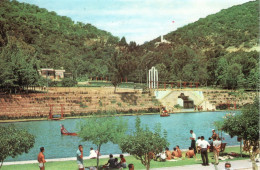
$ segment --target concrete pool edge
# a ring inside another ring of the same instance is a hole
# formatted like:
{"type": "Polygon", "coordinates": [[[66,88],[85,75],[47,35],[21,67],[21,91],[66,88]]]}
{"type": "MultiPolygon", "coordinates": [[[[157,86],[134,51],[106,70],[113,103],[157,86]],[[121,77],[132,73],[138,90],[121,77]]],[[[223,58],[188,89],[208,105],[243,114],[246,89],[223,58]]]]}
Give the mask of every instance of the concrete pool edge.
{"type": "MultiPolygon", "coordinates": [[[[0,124],[3,123],[11,123],[22,122],[39,121],[47,121],[49,120],[46,118],[35,118],[30,119],[18,119],[4,120],[0,120],[0,124]]],[[[206,111],[189,111],[191,110],[186,111],[184,110],[176,111],[173,113],[169,113],[171,114],[188,113],[195,113],[212,112],[225,112],[238,111],[242,111],[238,109],[236,110],[224,110],[206,111]]],[[[112,116],[130,116],[153,115],[160,115],[160,113],[159,112],[153,113],[147,113],[143,112],[145,113],[141,113],[123,114],[116,114],[112,116]]],[[[83,116],[67,117],[63,118],[65,119],[58,120],[56,121],[61,121],[67,119],[78,119],[91,117],[95,116],[95,115],[91,115],[89,116],[83,116]]],[[[98,117],[103,117],[110,116],[112,115],[96,115],[98,117]]],[[[50,120],[48,121],[53,121],[54,120],[50,120]]]]}

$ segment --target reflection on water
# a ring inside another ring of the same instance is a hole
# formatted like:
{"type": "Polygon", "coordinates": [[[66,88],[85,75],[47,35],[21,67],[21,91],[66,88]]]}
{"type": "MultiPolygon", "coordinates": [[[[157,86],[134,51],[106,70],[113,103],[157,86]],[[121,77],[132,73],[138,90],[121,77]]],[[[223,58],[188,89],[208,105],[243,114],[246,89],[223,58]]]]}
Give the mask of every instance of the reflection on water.
{"type": "MultiPolygon", "coordinates": [[[[57,158],[74,157],[78,146],[81,143],[84,147],[84,156],[89,156],[89,152],[91,147],[95,148],[97,147],[90,142],[82,142],[80,138],[76,136],[60,136],[60,124],[64,124],[66,129],[71,132],[77,132],[79,122],[85,119],[66,119],[68,120],[56,121],[44,121],[22,122],[12,123],[18,128],[25,129],[29,131],[30,133],[35,135],[36,141],[34,146],[29,153],[18,156],[15,158],[8,157],[5,161],[33,160],[37,159],[37,155],[41,146],[45,146],[45,155],[46,159],[57,158]]],[[[204,135],[206,140],[212,135],[211,131],[214,127],[213,122],[222,118],[227,112],[197,112],[195,113],[183,113],[173,114],[169,117],[161,117],[158,115],[146,115],[140,116],[142,125],[146,124],[152,129],[156,123],[161,123],[161,127],[166,130],[168,135],[167,137],[170,144],[169,148],[172,149],[174,146],[179,145],[181,149],[187,149],[190,145],[190,139],[189,141],[190,134],[189,132],[192,128],[197,137],[204,135]]],[[[108,143],[101,146],[101,155],[107,155],[111,153],[116,154],[122,153],[117,144],[108,143]]],[[[123,116],[123,118],[128,120],[129,131],[134,130],[135,126],[135,120],[136,116],[123,116]]],[[[240,144],[236,141],[236,137],[231,139],[228,135],[223,133],[223,136],[227,145],[236,145],[240,144]]],[[[5,126],[11,123],[3,123],[1,125],[5,126]]]]}

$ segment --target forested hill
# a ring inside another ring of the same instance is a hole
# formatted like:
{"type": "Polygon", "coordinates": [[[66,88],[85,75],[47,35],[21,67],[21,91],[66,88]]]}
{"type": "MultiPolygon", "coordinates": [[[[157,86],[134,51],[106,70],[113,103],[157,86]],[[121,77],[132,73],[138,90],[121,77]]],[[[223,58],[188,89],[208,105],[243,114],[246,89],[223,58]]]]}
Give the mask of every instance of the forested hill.
{"type": "MultiPolygon", "coordinates": [[[[248,50],[257,45],[258,41],[258,30],[259,24],[258,20],[259,16],[259,1],[255,1],[251,2],[248,2],[244,4],[231,7],[232,8],[224,9],[217,13],[198,20],[197,22],[192,23],[180,28],[173,32],[167,34],[163,37],[172,43],[173,48],[177,48],[180,46],[186,45],[195,50],[201,50],[204,52],[219,48],[224,49],[228,51],[236,51],[235,48],[249,51],[248,50]]],[[[153,43],[160,41],[160,37],[144,45],[146,48],[153,47],[153,43]]]]}
{"type": "Polygon", "coordinates": [[[217,13],[198,20],[164,36],[164,38],[172,44],[162,43],[159,44],[155,42],[160,42],[160,37],[141,46],[144,51],[143,60],[149,68],[155,64],[159,70],[160,78],[161,81],[175,80],[192,81],[198,81],[202,84],[214,85],[218,85],[225,88],[236,88],[240,87],[247,88],[253,88],[257,87],[259,72],[258,63],[259,59],[257,50],[259,50],[258,42],[259,28],[259,10],[259,1],[253,1],[240,5],[234,6],[230,8],[222,10],[217,13]]]}
{"type": "Polygon", "coordinates": [[[30,85],[45,85],[47,81],[39,76],[37,70],[41,68],[45,68],[64,69],[72,74],[74,80],[87,80],[92,77],[108,77],[116,84],[120,82],[122,78],[127,77],[128,81],[139,82],[146,82],[148,69],[154,66],[158,69],[160,82],[170,82],[182,80],[188,82],[198,82],[202,85],[212,85],[227,88],[247,88],[254,89],[258,87],[259,73],[258,62],[259,64],[258,52],[254,50],[257,45],[258,27],[258,11],[259,1],[255,1],[232,7],[188,25],[166,35],[164,38],[172,43],[170,44],[164,43],[158,44],[159,38],[156,39],[141,46],[137,46],[135,42],[130,42],[128,45],[124,37],[120,39],[105,31],[99,29],[89,24],[85,24],[80,22],[76,23],[69,18],[64,16],[59,16],[54,12],[50,12],[37,6],[24,3],[20,3],[14,0],[0,0],[0,88],[6,88],[11,90],[30,85]]]}
{"type": "MultiPolygon", "coordinates": [[[[75,23],[69,18],[65,16],[59,16],[54,12],[50,12],[45,9],[25,3],[21,3],[14,0],[0,0],[0,66],[3,70],[0,75],[0,85],[6,86],[21,85],[22,78],[13,77],[9,74],[15,75],[14,71],[26,66],[28,71],[32,68],[33,74],[37,74],[37,68],[53,68],[57,69],[64,68],[67,72],[71,72],[75,76],[88,72],[92,72],[94,76],[101,76],[102,72],[106,72],[108,68],[104,67],[103,70],[97,70],[101,67],[96,67],[96,65],[102,65],[102,60],[107,56],[105,52],[115,48],[115,47],[119,41],[118,37],[113,36],[108,32],[98,29],[90,24],[86,24],[79,22],[75,23]],[[21,65],[21,68],[14,68],[14,65],[21,65]],[[6,77],[10,77],[7,82],[6,77]],[[20,58],[19,60],[15,58],[20,58]],[[96,74],[101,73],[100,75],[96,74]]],[[[29,80],[33,83],[37,80],[29,80]]]]}

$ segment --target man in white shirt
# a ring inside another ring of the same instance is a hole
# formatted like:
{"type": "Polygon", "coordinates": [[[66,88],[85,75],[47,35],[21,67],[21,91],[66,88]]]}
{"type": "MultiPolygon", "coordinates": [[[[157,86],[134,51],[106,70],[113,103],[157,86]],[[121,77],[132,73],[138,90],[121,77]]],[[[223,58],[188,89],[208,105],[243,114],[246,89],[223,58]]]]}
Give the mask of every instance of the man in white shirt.
{"type": "Polygon", "coordinates": [[[201,141],[201,138],[200,140],[201,137],[198,137],[198,141],[197,139],[196,144],[197,153],[200,154],[200,148],[198,147],[201,141]]]}
{"type": "Polygon", "coordinates": [[[204,136],[201,136],[201,141],[198,146],[201,148],[201,155],[203,163],[202,165],[204,166],[208,166],[209,165],[208,162],[208,154],[207,150],[210,145],[208,142],[209,141],[204,140],[204,136]]]}
{"type": "Polygon", "coordinates": [[[221,142],[218,138],[217,140],[216,137],[213,137],[213,150],[214,154],[215,164],[218,165],[219,161],[218,159],[221,146],[221,142]]]}
{"type": "Polygon", "coordinates": [[[191,138],[190,136],[191,144],[191,149],[192,147],[196,156],[197,151],[196,150],[196,134],[192,131],[194,130],[190,130],[191,138]]]}

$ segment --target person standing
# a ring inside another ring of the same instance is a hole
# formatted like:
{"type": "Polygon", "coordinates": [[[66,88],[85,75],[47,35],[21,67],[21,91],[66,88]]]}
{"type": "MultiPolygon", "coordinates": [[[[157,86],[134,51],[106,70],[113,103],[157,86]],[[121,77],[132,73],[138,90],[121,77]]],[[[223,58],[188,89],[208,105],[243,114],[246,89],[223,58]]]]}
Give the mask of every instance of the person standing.
{"type": "Polygon", "coordinates": [[[45,157],[43,153],[45,151],[43,146],[42,148],[41,146],[40,151],[38,155],[38,159],[39,165],[40,170],[45,170],[44,162],[45,163],[46,162],[45,157]]]}
{"type": "Polygon", "coordinates": [[[208,166],[209,165],[208,162],[208,154],[207,150],[210,145],[208,142],[209,141],[204,140],[204,136],[201,136],[201,143],[200,141],[199,146],[201,149],[201,155],[203,163],[202,165],[204,166],[208,166]]]}
{"type": "Polygon", "coordinates": [[[215,165],[218,165],[219,164],[219,160],[218,159],[221,146],[221,140],[220,142],[219,137],[217,140],[214,136],[213,141],[213,148],[215,163],[215,165]]]}
{"type": "Polygon", "coordinates": [[[210,138],[214,138],[215,136],[216,140],[218,138],[218,134],[216,133],[214,129],[212,129],[212,137],[210,138]]]}
{"type": "Polygon", "coordinates": [[[196,146],[196,134],[192,131],[194,130],[190,130],[191,138],[190,136],[191,144],[191,148],[193,148],[195,155],[197,153],[196,146]]]}
{"type": "Polygon", "coordinates": [[[201,137],[199,136],[196,142],[196,149],[198,154],[200,154],[200,148],[198,147],[201,141],[201,137]]]}
{"type": "Polygon", "coordinates": [[[81,144],[80,146],[79,144],[78,149],[76,153],[77,157],[77,162],[79,170],[84,170],[83,159],[83,148],[81,144]]]}

